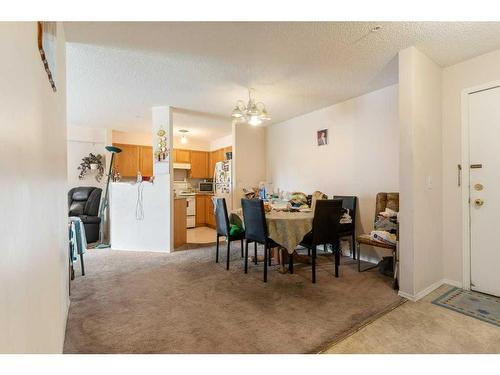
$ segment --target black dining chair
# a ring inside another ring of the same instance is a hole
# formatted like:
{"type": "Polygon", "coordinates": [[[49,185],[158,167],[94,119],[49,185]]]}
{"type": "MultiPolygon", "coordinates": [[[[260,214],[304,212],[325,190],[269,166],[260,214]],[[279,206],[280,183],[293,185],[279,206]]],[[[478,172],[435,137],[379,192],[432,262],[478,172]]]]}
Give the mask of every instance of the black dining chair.
{"type": "Polygon", "coordinates": [[[349,214],[351,217],[352,221],[351,223],[341,224],[339,226],[339,238],[348,237],[349,235],[351,242],[351,252],[353,259],[356,259],[356,254],[355,247],[356,243],[355,230],[356,210],[357,206],[357,196],[333,196],[333,199],[342,199],[342,208],[349,210],[349,214]]]}
{"type": "Polygon", "coordinates": [[[318,245],[332,245],[335,261],[335,277],[338,277],[339,271],[340,254],[339,251],[339,235],[338,230],[342,209],[342,201],[338,199],[334,199],[330,200],[317,200],[313,220],[313,226],[312,231],[305,236],[300,245],[307,248],[312,252],[312,282],[316,283],[316,249],[318,245]]]}
{"type": "Polygon", "coordinates": [[[230,256],[230,246],[231,242],[236,241],[241,241],[241,255],[243,258],[243,248],[245,233],[243,232],[237,235],[230,235],[230,225],[225,198],[212,198],[215,206],[216,230],[217,234],[216,251],[216,264],[219,260],[219,237],[225,237],[227,244],[227,249],[226,270],[229,270],[230,256]]]}
{"type": "MultiPolygon", "coordinates": [[[[245,231],[245,241],[244,268],[244,272],[247,273],[248,269],[248,244],[252,242],[258,243],[264,245],[264,282],[267,282],[267,274],[268,262],[271,266],[271,249],[280,246],[275,242],[269,238],[263,201],[259,199],[247,199],[243,198],[241,201],[245,231]]],[[[257,263],[257,259],[255,256],[255,263],[257,263]]]]}

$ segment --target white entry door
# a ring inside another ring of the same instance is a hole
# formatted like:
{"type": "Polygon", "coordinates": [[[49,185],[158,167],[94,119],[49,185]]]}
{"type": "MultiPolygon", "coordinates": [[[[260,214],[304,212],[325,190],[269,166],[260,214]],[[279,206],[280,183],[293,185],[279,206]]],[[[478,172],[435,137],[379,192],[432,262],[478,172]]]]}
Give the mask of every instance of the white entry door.
{"type": "Polygon", "coordinates": [[[471,289],[493,295],[500,296],[500,87],[469,94],[469,106],[470,174],[470,213],[471,267],[471,289]]]}

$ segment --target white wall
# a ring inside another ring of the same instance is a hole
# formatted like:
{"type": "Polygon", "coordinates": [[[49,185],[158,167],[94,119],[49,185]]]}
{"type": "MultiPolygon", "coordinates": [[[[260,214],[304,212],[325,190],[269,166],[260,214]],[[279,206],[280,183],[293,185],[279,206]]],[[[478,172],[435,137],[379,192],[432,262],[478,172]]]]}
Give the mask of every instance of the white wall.
{"type": "Polygon", "coordinates": [[[127,131],[122,131],[112,130],[112,143],[128,144],[137,145],[152,146],[152,139],[151,132],[127,131]]]}
{"type": "Polygon", "coordinates": [[[229,147],[233,145],[233,136],[234,135],[230,134],[229,135],[216,139],[210,142],[210,151],[214,151],[222,148],[229,147]]]}
{"type": "Polygon", "coordinates": [[[243,188],[258,187],[260,181],[266,181],[266,129],[262,127],[257,127],[245,124],[233,124],[232,138],[233,152],[233,209],[241,207],[241,199],[243,196],[243,188]]]}
{"type": "MultiPolygon", "coordinates": [[[[201,151],[210,151],[215,149],[212,147],[212,143],[216,144],[220,143],[225,145],[217,148],[225,147],[231,144],[231,135],[223,138],[214,140],[212,141],[208,140],[194,139],[188,135],[188,144],[181,144],[181,138],[178,134],[173,137],[173,148],[187,149],[201,151]]],[[[112,130],[112,142],[116,143],[152,146],[151,134],[148,132],[140,132],[136,131],[130,132],[112,130]]]]}
{"type": "Polygon", "coordinates": [[[302,191],[308,195],[317,190],[330,195],[354,195],[358,197],[358,216],[356,227],[358,234],[372,230],[375,211],[375,197],[378,192],[398,191],[399,128],[398,113],[398,85],[393,85],[371,93],[268,127],[267,132],[267,179],[275,190],[302,191]],[[316,131],[325,128],[329,130],[329,144],[325,146],[317,146],[316,131]]]}
{"type": "Polygon", "coordinates": [[[108,168],[106,162],[106,157],[109,157],[109,153],[104,148],[107,144],[107,130],[103,128],[94,128],[71,126],[67,126],[67,165],[68,189],[79,186],[95,186],[104,189],[106,182],[106,175],[108,168]],[[105,163],[105,174],[99,184],[95,178],[96,173],[91,171],[82,180],[78,179],[80,172],[78,168],[83,158],[89,155],[90,153],[103,155],[105,163]]]}
{"type": "MultiPolygon", "coordinates": [[[[142,188],[144,217],[138,220],[136,213],[138,197],[138,185],[134,183],[120,182],[111,183],[110,196],[110,221],[111,247],[116,250],[153,251],[170,252],[173,247],[173,240],[171,223],[173,223],[173,211],[172,169],[170,163],[159,163],[155,161],[153,165],[155,178],[154,183],[144,182],[142,188]]],[[[158,138],[156,134],[161,125],[167,133],[167,138],[170,142],[169,147],[171,147],[172,121],[171,107],[152,107],[152,125],[150,135],[151,143],[158,138]]]]}
{"type": "Polygon", "coordinates": [[[399,102],[401,131],[400,136],[401,153],[400,162],[400,259],[401,271],[400,290],[404,296],[416,298],[437,283],[443,278],[442,238],[442,139],[441,114],[441,68],[416,48],[411,47],[400,52],[399,57],[399,102]]]}
{"type": "MultiPolygon", "coordinates": [[[[462,272],[462,212],[461,189],[457,184],[457,165],[461,163],[461,96],[462,90],[489,82],[500,80],[500,49],[443,69],[442,86],[442,105],[443,109],[442,118],[443,158],[442,162],[443,176],[443,238],[444,260],[444,277],[459,284],[463,283],[462,272]]],[[[467,173],[468,169],[464,167],[463,173],[467,173]]]]}
{"type": "Polygon", "coordinates": [[[0,353],[13,352],[51,353],[62,352],[69,301],[68,296],[68,268],[66,174],[66,95],[64,30],[60,22],[57,28],[57,93],[52,91],[38,51],[36,22],[14,23],[0,22],[0,47],[2,54],[0,61],[1,80],[0,89],[0,137],[2,145],[0,149],[0,167],[3,182],[0,186],[0,204],[2,211],[0,230],[2,245],[0,264],[0,353]]]}

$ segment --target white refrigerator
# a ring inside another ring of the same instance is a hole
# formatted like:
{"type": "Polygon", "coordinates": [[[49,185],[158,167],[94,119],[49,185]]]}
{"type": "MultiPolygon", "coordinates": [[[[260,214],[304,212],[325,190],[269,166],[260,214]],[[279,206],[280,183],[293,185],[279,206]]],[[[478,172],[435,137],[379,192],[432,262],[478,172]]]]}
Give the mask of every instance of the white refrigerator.
{"type": "Polygon", "coordinates": [[[228,212],[229,214],[232,209],[232,160],[228,160],[224,161],[215,163],[214,178],[214,196],[216,197],[225,198],[228,212]]]}

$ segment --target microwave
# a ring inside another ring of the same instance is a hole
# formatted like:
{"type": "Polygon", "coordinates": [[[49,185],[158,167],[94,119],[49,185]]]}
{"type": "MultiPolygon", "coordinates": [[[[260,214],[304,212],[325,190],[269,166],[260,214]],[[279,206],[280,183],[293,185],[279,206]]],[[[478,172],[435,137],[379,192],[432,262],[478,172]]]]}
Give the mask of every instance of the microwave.
{"type": "Polygon", "coordinates": [[[214,190],[214,186],[213,182],[199,182],[199,184],[198,188],[199,192],[213,192],[214,190]]]}

